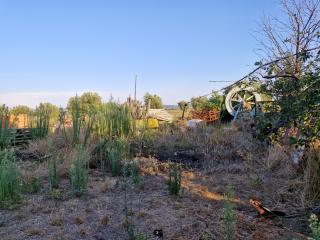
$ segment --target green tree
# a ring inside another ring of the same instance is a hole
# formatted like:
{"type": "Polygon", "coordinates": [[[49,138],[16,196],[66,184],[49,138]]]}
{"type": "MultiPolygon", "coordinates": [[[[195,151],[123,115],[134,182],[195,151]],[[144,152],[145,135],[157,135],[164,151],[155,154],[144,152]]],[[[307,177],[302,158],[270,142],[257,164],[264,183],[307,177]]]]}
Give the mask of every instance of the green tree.
{"type": "Polygon", "coordinates": [[[320,127],[320,62],[319,39],[320,6],[316,1],[296,0],[281,0],[282,9],[285,13],[281,21],[267,21],[262,24],[263,28],[262,31],[266,37],[264,42],[266,57],[255,64],[261,67],[259,74],[263,79],[262,91],[263,90],[275,99],[278,106],[278,114],[270,116],[270,119],[263,119],[272,122],[274,128],[287,127],[296,126],[303,134],[303,138],[296,141],[309,142],[320,137],[319,133],[320,127]]]}
{"type": "Polygon", "coordinates": [[[31,113],[32,111],[33,110],[29,107],[24,105],[19,105],[11,109],[10,113],[14,115],[14,116],[18,116],[20,114],[25,114],[27,115],[31,113]]]}
{"type": "Polygon", "coordinates": [[[59,118],[59,113],[60,113],[59,109],[56,105],[49,103],[41,103],[35,110],[36,115],[37,113],[46,112],[49,116],[49,126],[52,126],[56,124],[59,118]]]}
{"type": "Polygon", "coordinates": [[[201,110],[203,105],[209,100],[205,97],[194,97],[192,98],[191,99],[191,105],[194,110],[201,110]]]}
{"type": "Polygon", "coordinates": [[[163,105],[161,97],[155,94],[153,95],[147,92],[144,96],[144,100],[145,106],[146,104],[147,106],[150,99],[150,108],[155,109],[162,109],[163,107],[163,105]]]}
{"type": "Polygon", "coordinates": [[[206,97],[195,97],[191,99],[191,104],[194,110],[204,110],[217,109],[221,110],[223,103],[224,99],[223,95],[221,95],[217,93],[213,93],[209,99],[206,97]]]}
{"type": "MultiPolygon", "coordinates": [[[[98,95],[98,93],[89,92],[85,92],[87,93],[84,93],[79,97],[78,98],[80,106],[80,112],[82,116],[86,116],[91,114],[92,112],[96,112],[100,109],[102,105],[102,101],[101,96],[98,95]]],[[[67,110],[68,108],[69,112],[75,104],[74,103],[76,97],[71,97],[68,102],[67,110]]]]}

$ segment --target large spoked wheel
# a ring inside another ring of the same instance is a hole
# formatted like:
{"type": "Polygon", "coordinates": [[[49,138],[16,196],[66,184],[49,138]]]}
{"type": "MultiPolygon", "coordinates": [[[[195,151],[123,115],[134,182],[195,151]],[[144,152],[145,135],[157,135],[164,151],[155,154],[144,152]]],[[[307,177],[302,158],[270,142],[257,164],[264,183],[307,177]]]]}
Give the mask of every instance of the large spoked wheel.
{"type": "Polygon", "coordinates": [[[256,92],[254,88],[252,87],[245,87],[243,88],[238,86],[233,88],[228,92],[228,93],[225,100],[225,103],[227,111],[233,116],[235,116],[238,111],[240,112],[245,111],[251,112],[255,111],[256,103],[261,101],[262,100],[260,94],[256,92]]]}

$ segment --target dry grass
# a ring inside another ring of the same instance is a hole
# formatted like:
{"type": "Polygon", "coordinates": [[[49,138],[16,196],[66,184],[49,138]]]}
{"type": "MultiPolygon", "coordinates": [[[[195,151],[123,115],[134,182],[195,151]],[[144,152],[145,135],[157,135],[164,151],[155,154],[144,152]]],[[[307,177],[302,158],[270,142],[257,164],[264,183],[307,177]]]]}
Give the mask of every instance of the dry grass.
{"type": "Polygon", "coordinates": [[[49,221],[50,225],[55,226],[61,226],[63,224],[64,220],[64,210],[56,212],[52,212],[50,216],[49,221]]]}
{"type": "MultiPolygon", "coordinates": [[[[108,173],[93,169],[89,170],[88,187],[84,195],[78,198],[67,197],[70,186],[69,180],[62,177],[60,189],[50,193],[46,188],[48,183],[45,162],[36,166],[27,162],[20,163],[26,177],[38,173],[43,184],[40,192],[26,196],[27,200],[20,208],[12,211],[0,210],[0,223],[2,215],[9,224],[0,228],[0,239],[10,238],[20,240],[29,238],[28,232],[15,231],[19,228],[27,229],[33,227],[35,222],[39,223],[40,235],[35,231],[33,239],[43,239],[41,233],[46,233],[45,239],[127,239],[127,234],[124,228],[127,224],[124,209],[126,196],[128,200],[129,214],[138,233],[146,234],[151,240],[153,229],[164,229],[165,239],[186,239],[190,240],[209,239],[224,239],[224,225],[222,220],[226,189],[230,183],[235,188],[235,196],[232,200],[237,221],[234,239],[278,239],[279,235],[285,239],[306,239],[301,235],[306,233],[307,218],[272,220],[263,220],[256,217],[256,212],[248,204],[248,198],[261,199],[268,207],[294,213],[299,206],[299,192],[302,188],[297,181],[276,173],[273,169],[292,170],[286,153],[281,147],[275,146],[269,149],[262,145],[248,133],[235,130],[226,126],[214,127],[202,127],[191,129],[170,126],[152,138],[152,148],[155,157],[138,157],[134,160],[139,164],[142,184],[130,186],[125,192],[122,176],[112,177],[108,173]],[[181,162],[183,166],[181,195],[177,197],[169,196],[166,184],[170,162],[181,162]],[[248,174],[252,171],[262,179],[258,187],[253,187],[248,174]],[[25,213],[23,218],[17,218],[21,212],[25,213]]],[[[59,176],[67,175],[67,164],[74,159],[74,151],[69,149],[60,149],[62,157],[58,170],[59,176]]],[[[316,177],[319,173],[315,171],[317,165],[309,165],[307,184],[317,186],[316,177]]]]}
{"type": "Polygon", "coordinates": [[[296,171],[295,172],[295,167],[293,161],[290,157],[287,152],[288,151],[285,147],[278,145],[273,145],[268,148],[265,161],[266,167],[268,171],[274,171],[278,172],[280,171],[288,175],[293,175],[296,171]]]}
{"type": "Polygon", "coordinates": [[[320,203],[320,177],[319,179],[320,173],[320,150],[315,150],[315,149],[310,151],[305,172],[304,179],[304,199],[306,202],[306,204],[311,203],[320,203]]]}

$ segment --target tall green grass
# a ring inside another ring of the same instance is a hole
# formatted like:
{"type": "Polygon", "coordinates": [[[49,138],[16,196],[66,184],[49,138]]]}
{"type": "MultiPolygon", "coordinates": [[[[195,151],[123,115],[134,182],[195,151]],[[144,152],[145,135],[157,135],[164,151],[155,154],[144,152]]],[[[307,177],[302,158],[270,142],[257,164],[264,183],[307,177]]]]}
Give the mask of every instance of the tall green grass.
{"type": "Polygon", "coordinates": [[[226,197],[223,210],[223,216],[225,227],[226,238],[227,240],[231,240],[234,239],[234,235],[235,219],[234,205],[233,201],[234,195],[234,190],[232,186],[228,186],[226,194],[226,197]]]}
{"type": "Polygon", "coordinates": [[[15,203],[21,199],[21,177],[20,172],[16,163],[15,154],[13,149],[6,149],[0,152],[0,205],[5,206],[10,205],[15,203]]]}
{"type": "Polygon", "coordinates": [[[72,123],[72,145],[75,145],[79,143],[80,133],[82,125],[82,121],[83,119],[81,115],[80,108],[80,101],[77,95],[72,103],[71,109],[72,123]]]}
{"type": "Polygon", "coordinates": [[[2,150],[10,146],[12,138],[11,126],[10,125],[10,115],[8,107],[7,107],[4,105],[3,104],[0,108],[0,150],[2,150]]]}
{"type": "Polygon", "coordinates": [[[113,176],[117,176],[121,174],[121,170],[124,163],[129,157],[130,155],[130,147],[126,139],[122,138],[117,138],[119,139],[113,139],[108,142],[106,152],[107,150],[107,156],[109,169],[112,175],[113,176]]]}
{"type": "Polygon", "coordinates": [[[111,101],[110,102],[103,104],[100,110],[97,115],[95,127],[95,133],[99,136],[103,138],[122,137],[127,137],[134,133],[134,122],[131,111],[130,107],[125,105],[121,105],[111,101]]]}
{"type": "Polygon", "coordinates": [[[169,174],[169,179],[167,183],[168,185],[168,189],[170,194],[173,195],[179,195],[181,188],[181,180],[182,176],[181,174],[181,170],[178,164],[174,163],[170,165],[169,174]]]}
{"type": "Polygon", "coordinates": [[[71,192],[73,196],[79,196],[85,191],[87,182],[87,161],[89,157],[86,151],[82,146],[78,145],[77,144],[76,151],[76,158],[75,162],[70,164],[69,169],[69,177],[71,185],[71,192]]]}
{"type": "Polygon", "coordinates": [[[33,139],[40,139],[48,136],[49,130],[50,115],[50,111],[46,106],[46,105],[41,103],[29,116],[29,126],[31,130],[31,135],[33,139]]]}
{"type": "Polygon", "coordinates": [[[48,166],[49,184],[49,188],[50,190],[57,189],[59,186],[59,179],[57,171],[58,157],[59,156],[54,155],[48,162],[48,166]]]}
{"type": "MultiPolygon", "coordinates": [[[[81,111],[81,104],[80,100],[78,96],[77,96],[72,99],[74,100],[70,102],[69,110],[68,108],[68,110],[72,120],[71,139],[70,137],[72,146],[76,146],[77,144],[81,144],[86,145],[92,133],[92,131],[95,121],[96,111],[94,110],[90,111],[86,114],[81,111]],[[84,136],[84,138],[83,139],[80,137],[84,136]]],[[[59,119],[61,125],[62,123],[63,127],[63,133],[67,142],[69,142],[69,139],[64,122],[65,122],[66,114],[67,113],[62,110],[60,110],[60,114],[59,119]]]]}

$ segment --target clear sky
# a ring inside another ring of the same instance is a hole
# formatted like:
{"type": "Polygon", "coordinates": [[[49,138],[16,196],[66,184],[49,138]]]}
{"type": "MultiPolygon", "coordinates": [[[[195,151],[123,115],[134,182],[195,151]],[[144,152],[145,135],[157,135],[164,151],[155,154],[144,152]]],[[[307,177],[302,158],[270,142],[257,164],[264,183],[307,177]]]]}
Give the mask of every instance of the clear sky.
{"type": "Polygon", "coordinates": [[[64,106],[69,96],[86,91],[97,91],[107,100],[111,94],[117,99],[124,100],[126,96],[133,93],[135,73],[138,75],[138,96],[141,98],[145,92],[160,94],[165,104],[175,104],[180,100],[188,100],[194,96],[205,94],[226,84],[209,83],[210,80],[237,80],[251,70],[258,57],[254,50],[259,48],[253,35],[258,28],[258,23],[264,15],[279,14],[275,0],[66,0],[0,0],[0,103],[5,103],[10,105],[25,104],[33,106],[40,101],[48,101],[64,106]]]}

